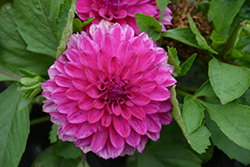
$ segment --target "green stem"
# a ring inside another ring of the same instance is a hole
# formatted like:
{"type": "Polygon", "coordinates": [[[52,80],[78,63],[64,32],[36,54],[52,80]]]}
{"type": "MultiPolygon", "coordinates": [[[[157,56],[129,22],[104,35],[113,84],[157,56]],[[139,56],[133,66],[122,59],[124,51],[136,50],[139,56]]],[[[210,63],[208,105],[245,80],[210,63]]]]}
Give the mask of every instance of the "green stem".
{"type": "Polygon", "coordinates": [[[236,38],[238,35],[238,33],[241,27],[242,28],[244,25],[244,23],[238,23],[234,30],[229,39],[225,45],[221,53],[221,57],[224,57],[227,52],[232,48],[233,43],[234,43],[236,38]]]}
{"type": "Polygon", "coordinates": [[[32,126],[42,123],[50,121],[50,116],[46,116],[44,117],[38,118],[30,121],[30,126],[32,126]]]}
{"type": "Polygon", "coordinates": [[[184,91],[176,89],[176,93],[179,95],[184,96],[192,95],[184,91]]]}
{"type": "Polygon", "coordinates": [[[189,92],[194,94],[197,90],[196,88],[189,87],[185,87],[177,86],[176,89],[184,91],[189,92]]]}

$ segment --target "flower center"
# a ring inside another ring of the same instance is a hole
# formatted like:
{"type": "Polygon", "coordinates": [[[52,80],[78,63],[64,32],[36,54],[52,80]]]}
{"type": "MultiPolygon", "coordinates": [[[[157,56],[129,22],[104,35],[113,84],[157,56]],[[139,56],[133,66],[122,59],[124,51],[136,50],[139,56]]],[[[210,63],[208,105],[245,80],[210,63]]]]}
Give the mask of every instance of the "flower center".
{"type": "Polygon", "coordinates": [[[106,83],[106,88],[107,100],[112,103],[113,102],[118,102],[125,98],[126,96],[126,90],[125,86],[126,87],[125,83],[122,80],[121,81],[119,76],[114,76],[107,82],[106,83]]]}
{"type": "Polygon", "coordinates": [[[104,7],[107,7],[105,8],[111,12],[114,12],[119,9],[119,4],[123,1],[121,0],[104,0],[101,2],[104,7]]]}

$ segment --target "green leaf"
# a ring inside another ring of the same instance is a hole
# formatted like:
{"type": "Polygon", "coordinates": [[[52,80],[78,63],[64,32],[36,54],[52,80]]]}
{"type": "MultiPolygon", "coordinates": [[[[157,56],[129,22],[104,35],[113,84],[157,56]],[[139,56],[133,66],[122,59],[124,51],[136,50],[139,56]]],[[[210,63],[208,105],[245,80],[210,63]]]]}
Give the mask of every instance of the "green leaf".
{"type": "Polygon", "coordinates": [[[29,121],[29,112],[27,107],[20,112],[19,110],[18,112],[18,107],[21,97],[21,93],[17,91],[17,87],[16,84],[12,84],[12,85],[5,90],[5,91],[0,94],[0,99],[1,103],[0,108],[0,137],[1,135],[0,142],[0,166],[3,167],[14,167],[18,166],[20,160],[25,149],[26,143],[28,137],[30,124],[29,121]]]}
{"type": "Polygon", "coordinates": [[[177,50],[175,48],[171,48],[168,46],[167,45],[168,49],[168,63],[172,65],[174,65],[174,74],[177,75],[181,72],[180,62],[178,58],[177,50]]]}
{"type": "Polygon", "coordinates": [[[209,138],[210,134],[206,127],[200,127],[199,131],[198,129],[192,133],[190,134],[188,134],[185,124],[181,115],[181,112],[178,104],[178,100],[176,98],[175,86],[173,86],[170,91],[171,92],[171,96],[170,98],[173,106],[172,111],[172,115],[176,122],[177,122],[183,133],[183,134],[192,148],[199,153],[201,153],[205,152],[205,149],[210,145],[209,138]]]}
{"type": "Polygon", "coordinates": [[[201,34],[195,24],[191,16],[188,13],[188,19],[190,26],[191,30],[195,35],[195,37],[199,46],[204,50],[206,50],[212,53],[217,54],[219,54],[211,48],[207,43],[205,39],[201,34]]]}
{"type": "MultiPolygon", "coordinates": [[[[47,0],[28,0],[24,1],[20,0],[16,0],[14,3],[15,15],[15,21],[17,25],[18,30],[24,40],[28,45],[27,49],[32,52],[48,55],[54,58],[56,57],[56,51],[60,41],[61,40],[57,38],[62,34],[56,34],[57,30],[56,19],[58,16],[60,4],[64,1],[62,0],[53,1],[47,0]]],[[[61,27],[64,28],[65,26],[61,27]]]]}
{"type": "Polygon", "coordinates": [[[58,156],[63,157],[66,159],[75,159],[81,157],[82,153],[82,152],[79,147],[75,147],[75,145],[71,142],[63,142],[59,140],[55,145],[56,153],[54,153],[58,156]]]}
{"type": "Polygon", "coordinates": [[[153,40],[155,42],[160,39],[160,34],[162,29],[162,25],[160,25],[158,21],[155,18],[148,15],[137,13],[135,15],[137,26],[138,24],[138,27],[141,32],[146,32],[150,38],[151,36],[153,40]]]}
{"type": "Polygon", "coordinates": [[[210,38],[212,41],[212,45],[211,43],[212,48],[219,52],[221,52],[223,50],[224,46],[224,45],[226,42],[228,38],[228,36],[218,34],[214,29],[210,37],[210,38]]]}
{"type": "Polygon", "coordinates": [[[250,89],[247,89],[247,90],[240,98],[236,99],[236,103],[237,102],[240,104],[246,105],[250,106],[250,89]]]}
{"type": "Polygon", "coordinates": [[[1,65],[1,61],[0,63],[0,81],[17,81],[21,78],[18,76],[17,76],[1,65]]]}
{"type": "Polygon", "coordinates": [[[49,132],[49,136],[50,142],[51,144],[56,142],[58,140],[57,135],[58,125],[54,124],[51,126],[51,131],[49,132]]]}
{"type": "Polygon", "coordinates": [[[138,160],[138,167],[150,167],[154,166],[161,167],[200,167],[202,162],[202,161],[198,156],[189,146],[182,134],[176,123],[173,123],[167,126],[163,126],[160,139],[156,142],[149,142],[146,147],[142,154],[137,154],[138,160]]]}
{"type": "Polygon", "coordinates": [[[181,63],[181,73],[178,74],[178,78],[180,76],[186,75],[187,71],[188,72],[197,56],[197,54],[195,53],[187,59],[182,65],[181,63]]]}
{"type": "Polygon", "coordinates": [[[245,149],[239,146],[226,137],[227,136],[222,133],[216,123],[210,119],[208,114],[206,114],[206,122],[209,130],[211,131],[212,135],[211,137],[212,141],[214,144],[216,146],[226,154],[231,159],[235,159],[246,165],[250,164],[250,150],[245,149]]]}
{"type": "Polygon", "coordinates": [[[52,63],[53,63],[54,59],[47,56],[33,53],[26,50],[27,45],[23,40],[19,33],[16,29],[16,25],[13,19],[14,15],[12,11],[12,7],[11,4],[5,4],[0,10],[0,37],[1,35],[0,42],[0,70],[2,70],[1,74],[5,74],[11,77],[15,80],[22,76],[18,69],[21,68],[26,70],[31,71],[43,76],[47,76],[47,70],[52,63]]]}
{"type": "Polygon", "coordinates": [[[209,63],[209,72],[208,72],[211,85],[212,85],[214,91],[219,98],[222,104],[225,104],[241,96],[248,88],[250,84],[250,74],[246,71],[243,68],[224,63],[221,62],[215,58],[213,58],[209,63]]]}
{"type": "Polygon", "coordinates": [[[187,28],[178,28],[167,30],[167,31],[162,33],[162,36],[165,37],[171,38],[183,43],[190,46],[200,49],[202,49],[198,44],[196,40],[196,36],[195,35],[191,30],[189,27],[185,27],[187,28]]]}
{"type": "Polygon", "coordinates": [[[57,41],[61,41],[59,42],[59,46],[57,49],[56,57],[58,58],[59,55],[63,53],[66,49],[66,43],[73,32],[73,20],[75,15],[76,3],[77,0],[64,0],[62,4],[60,6],[58,17],[56,20],[56,33],[57,41]]]}
{"type": "Polygon", "coordinates": [[[202,123],[204,116],[204,112],[205,108],[195,100],[193,96],[186,96],[184,99],[183,109],[182,113],[182,117],[185,124],[185,126],[187,130],[188,134],[190,134],[202,125],[202,123]]]}
{"type": "Polygon", "coordinates": [[[205,96],[208,97],[216,97],[216,94],[215,94],[211,85],[209,81],[209,80],[205,82],[196,92],[194,96],[197,97],[205,96]]]}
{"type": "Polygon", "coordinates": [[[250,130],[249,132],[250,126],[249,122],[250,118],[250,109],[248,106],[240,105],[236,102],[227,104],[225,105],[211,104],[199,100],[201,104],[205,106],[212,120],[216,122],[216,123],[224,134],[231,140],[240,146],[250,150],[250,130]]]}
{"type": "Polygon", "coordinates": [[[161,13],[161,17],[160,15],[159,19],[162,23],[163,21],[164,13],[167,6],[170,0],[156,0],[156,3],[161,13]]]}
{"type": "Polygon", "coordinates": [[[235,1],[229,0],[212,0],[210,8],[209,13],[212,18],[215,29],[219,35],[226,27],[227,27],[233,22],[234,18],[237,14],[241,8],[245,1],[246,0],[239,0],[235,1]]]}
{"type": "Polygon", "coordinates": [[[95,17],[89,17],[91,18],[87,18],[82,24],[83,28],[87,26],[87,25],[91,23],[91,21],[93,21],[95,17]]]}
{"type": "MultiPolygon", "coordinates": [[[[76,167],[79,163],[81,161],[81,157],[79,157],[75,159],[66,159],[62,157],[58,156],[57,155],[58,151],[57,148],[58,143],[56,143],[48,148],[39,155],[34,162],[33,161],[32,167],[38,167],[36,166],[43,167],[76,167]]],[[[60,143],[59,144],[60,146],[60,143]]]]}

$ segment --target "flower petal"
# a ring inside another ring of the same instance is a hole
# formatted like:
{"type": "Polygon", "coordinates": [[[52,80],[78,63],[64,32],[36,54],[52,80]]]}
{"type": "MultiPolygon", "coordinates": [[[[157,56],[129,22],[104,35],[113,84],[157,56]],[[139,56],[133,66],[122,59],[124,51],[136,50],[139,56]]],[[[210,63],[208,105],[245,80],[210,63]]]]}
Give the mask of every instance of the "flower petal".
{"type": "Polygon", "coordinates": [[[105,145],[108,138],[108,131],[107,129],[101,132],[98,132],[94,133],[93,138],[92,136],[91,148],[94,153],[98,152],[103,149],[103,148],[105,145]]]}
{"type": "Polygon", "coordinates": [[[73,87],[71,88],[66,91],[66,95],[69,99],[73,100],[77,100],[81,99],[81,98],[85,93],[73,87]]]}
{"type": "Polygon", "coordinates": [[[89,112],[88,111],[80,110],[75,110],[73,113],[72,111],[68,114],[67,118],[70,123],[76,124],[85,122],[87,120],[89,112]]]}
{"type": "Polygon", "coordinates": [[[93,123],[98,122],[102,117],[104,115],[105,109],[100,110],[98,109],[93,109],[89,111],[88,120],[88,122],[92,124],[93,123]]]}
{"type": "Polygon", "coordinates": [[[145,119],[146,117],[146,115],[143,108],[138,106],[131,106],[133,107],[128,107],[128,109],[129,109],[131,114],[135,117],[141,120],[145,119]]]}
{"type": "Polygon", "coordinates": [[[120,116],[116,116],[114,114],[112,118],[114,127],[118,134],[125,138],[126,137],[128,137],[130,133],[130,131],[131,129],[129,124],[127,120],[126,120],[120,116]]]}
{"type": "Polygon", "coordinates": [[[112,120],[112,118],[110,114],[106,113],[105,112],[102,118],[101,122],[103,126],[108,127],[110,124],[112,120]]]}
{"type": "Polygon", "coordinates": [[[131,98],[131,99],[135,104],[140,106],[144,106],[150,103],[151,100],[150,99],[146,94],[140,93],[135,93],[135,97],[131,98]]]}
{"type": "Polygon", "coordinates": [[[141,135],[140,135],[137,133],[132,129],[131,128],[131,132],[130,135],[126,138],[125,139],[126,143],[130,145],[131,146],[136,148],[139,144],[141,140],[141,135]]]}
{"type": "Polygon", "coordinates": [[[128,120],[130,125],[131,125],[131,126],[137,133],[141,135],[145,135],[147,131],[147,126],[145,122],[135,117],[131,117],[131,120],[128,120]]]}
{"type": "Polygon", "coordinates": [[[161,126],[160,120],[158,116],[159,115],[147,115],[145,120],[144,120],[147,125],[147,128],[148,132],[158,133],[160,132],[162,127],[161,126]]]}
{"type": "Polygon", "coordinates": [[[79,126],[76,132],[75,137],[79,139],[83,139],[88,137],[93,134],[93,129],[92,131],[91,126],[87,121],[85,122],[84,122],[80,124],[79,125],[79,126]]]}
{"type": "Polygon", "coordinates": [[[97,87],[97,86],[92,84],[88,86],[85,91],[87,95],[88,94],[91,98],[99,98],[101,96],[101,92],[97,87]]]}
{"type": "Polygon", "coordinates": [[[113,146],[118,149],[124,147],[125,141],[124,143],[124,138],[119,135],[114,129],[113,126],[109,126],[109,135],[110,141],[113,146]]]}
{"type": "Polygon", "coordinates": [[[93,99],[91,98],[86,94],[82,97],[82,100],[81,98],[78,104],[79,108],[83,110],[89,110],[93,108],[93,99]]]}
{"type": "Polygon", "coordinates": [[[151,92],[147,93],[147,94],[151,100],[160,101],[164,101],[170,98],[170,94],[169,90],[161,85],[157,85],[155,89],[151,92]]]}

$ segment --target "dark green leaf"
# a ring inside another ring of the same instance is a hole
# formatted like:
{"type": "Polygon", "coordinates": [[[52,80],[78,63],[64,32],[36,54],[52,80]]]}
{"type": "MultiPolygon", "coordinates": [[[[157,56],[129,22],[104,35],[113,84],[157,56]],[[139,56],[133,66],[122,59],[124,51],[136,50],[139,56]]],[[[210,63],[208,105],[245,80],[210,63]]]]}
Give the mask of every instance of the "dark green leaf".
{"type": "Polygon", "coordinates": [[[183,109],[182,113],[182,117],[185,124],[185,126],[187,130],[188,134],[190,134],[202,125],[203,120],[204,116],[204,112],[205,108],[196,101],[193,96],[186,96],[184,99],[183,109]]]}
{"type": "Polygon", "coordinates": [[[151,36],[154,42],[155,42],[160,39],[160,34],[162,29],[162,25],[160,25],[158,21],[155,18],[148,15],[140,14],[141,13],[137,13],[135,14],[136,22],[137,23],[139,30],[142,32],[146,32],[150,38],[151,36]]]}
{"type": "Polygon", "coordinates": [[[250,89],[247,89],[247,90],[240,98],[236,99],[236,103],[237,102],[240,104],[246,105],[250,106],[250,89]]]}
{"type": "Polygon", "coordinates": [[[180,76],[186,75],[187,71],[188,72],[192,65],[197,55],[195,52],[194,54],[187,59],[182,65],[181,63],[181,73],[178,74],[178,78],[180,76]]]}
{"type": "Polygon", "coordinates": [[[242,105],[240,105],[236,102],[227,104],[225,105],[211,104],[204,102],[200,100],[201,104],[203,104],[206,108],[212,120],[216,122],[216,123],[224,134],[231,140],[240,146],[250,150],[250,130],[249,132],[250,126],[249,122],[250,118],[250,107],[242,105]]]}
{"type": "Polygon", "coordinates": [[[226,153],[229,158],[234,159],[235,159],[246,165],[250,164],[250,150],[245,149],[239,146],[233,142],[229,139],[228,139],[226,135],[222,133],[216,123],[210,119],[208,114],[206,114],[206,122],[208,127],[212,134],[211,138],[215,146],[216,146],[220,149],[225,153],[226,153]]]}
{"type": "Polygon", "coordinates": [[[178,58],[178,54],[176,49],[174,48],[170,48],[168,45],[168,63],[172,65],[174,65],[174,74],[177,75],[181,72],[180,62],[178,58]]]}
{"type": "Polygon", "coordinates": [[[159,141],[155,142],[152,142],[148,143],[143,153],[141,154],[137,154],[138,158],[138,167],[150,167],[154,166],[161,167],[200,167],[202,162],[202,161],[197,155],[189,146],[175,122],[170,125],[166,126],[163,127],[159,141]]]}
{"type": "Polygon", "coordinates": [[[50,143],[54,143],[58,140],[57,135],[58,125],[54,124],[51,126],[51,132],[50,130],[49,135],[50,143]]]}
{"type": "Polygon", "coordinates": [[[212,0],[209,12],[210,16],[212,17],[215,29],[219,35],[226,27],[227,27],[232,23],[234,18],[237,14],[241,8],[245,1],[246,0],[239,0],[235,1],[229,0],[212,0]]]}
{"type": "Polygon", "coordinates": [[[66,159],[71,159],[69,158],[75,159],[81,157],[82,153],[82,152],[79,147],[75,147],[75,145],[71,142],[63,142],[59,140],[55,145],[55,149],[56,149],[55,153],[57,156],[64,157],[66,159]]]}
{"type": "Polygon", "coordinates": [[[66,159],[62,157],[58,156],[57,155],[58,150],[56,148],[58,143],[56,143],[48,148],[39,155],[34,162],[33,161],[32,167],[66,167],[76,167],[79,163],[81,161],[81,157],[74,159],[66,159]]]}
{"type": "Polygon", "coordinates": [[[203,96],[210,97],[216,97],[216,94],[215,94],[211,85],[209,81],[207,81],[198,89],[200,90],[197,90],[194,96],[197,97],[203,96]]]}
{"type": "Polygon", "coordinates": [[[163,18],[165,10],[170,0],[156,0],[156,3],[161,13],[161,15],[159,19],[162,23],[163,22],[163,18]]]}
{"type": "Polygon", "coordinates": [[[212,49],[207,43],[205,39],[201,34],[195,24],[193,20],[189,14],[188,15],[188,19],[191,30],[195,35],[195,37],[199,46],[204,50],[206,50],[212,53],[217,54],[217,52],[212,49]]]}
{"type": "Polygon", "coordinates": [[[47,75],[47,70],[52,63],[53,63],[54,59],[48,56],[35,54],[28,51],[26,49],[27,46],[16,29],[16,25],[14,22],[13,17],[14,15],[12,11],[12,7],[10,4],[6,4],[1,8],[0,13],[0,37],[1,35],[0,42],[0,70],[2,70],[7,73],[7,76],[10,76],[15,79],[20,78],[17,76],[22,76],[18,69],[21,68],[30,71],[34,72],[40,75],[45,76],[47,75]]]}
{"type": "Polygon", "coordinates": [[[92,20],[94,20],[95,17],[89,17],[91,18],[87,18],[82,24],[83,28],[89,24],[90,24],[92,20]]]}
{"type": "Polygon", "coordinates": [[[243,68],[224,63],[221,62],[214,58],[209,63],[209,74],[210,82],[217,96],[219,97],[222,104],[225,104],[241,96],[248,88],[250,84],[250,74],[243,69],[243,68]]]}
{"type": "Polygon", "coordinates": [[[188,134],[185,124],[181,115],[181,112],[178,104],[178,100],[176,98],[175,86],[173,86],[170,91],[171,93],[171,97],[170,97],[173,107],[172,111],[172,115],[176,122],[177,122],[183,133],[183,134],[192,148],[199,153],[201,153],[205,152],[205,150],[210,144],[209,139],[210,133],[207,129],[206,127],[201,126],[199,130],[197,130],[190,134],[188,134]]]}
{"type": "Polygon", "coordinates": [[[196,40],[196,38],[195,33],[194,35],[190,28],[186,27],[188,28],[178,28],[167,30],[167,31],[162,33],[162,36],[165,37],[171,38],[183,43],[190,46],[200,49],[202,49],[198,44],[196,40]]]}
{"type": "Polygon", "coordinates": [[[0,167],[17,167],[24,151],[29,132],[29,125],[30,127],[29,118],[29,112],[27,107],[21,111],[18,111],[18,107],[21,97],[21,93],[17,91],[17,87],[15,83],[14,83],[3,92],[0,95],[0,99],[1,103],[0,108],[0,144],[0,167]]]}
{"type": "Polygon", "coordinates": [[[64,0],[63,3],[61,3],[58,16],[56,20],[56,33],[57,41],[59,41],[59,46],[57,49],[56,57],[58,58],[59,55],[63,53],[66,49],[66,43],[73,32],[73,21],[75,14],[76,4],[76,0],[64,0]]]}

